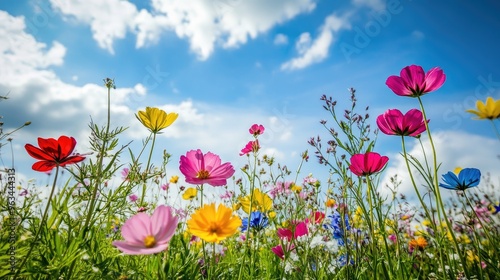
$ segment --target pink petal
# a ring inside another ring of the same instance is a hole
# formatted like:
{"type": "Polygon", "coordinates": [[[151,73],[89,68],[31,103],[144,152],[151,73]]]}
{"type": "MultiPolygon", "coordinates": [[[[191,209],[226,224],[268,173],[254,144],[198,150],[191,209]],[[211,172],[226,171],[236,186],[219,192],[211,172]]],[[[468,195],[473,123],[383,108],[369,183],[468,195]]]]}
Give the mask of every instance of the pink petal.
{"type": "Polygon", "coordinates": [[[411,65],[406,67],[402,69],[400,75],[406,85],[406,86],[415,91],[419,90],[423,90],[425,87],[425,73],[422,67],[420,66],[415,65],[411,65]]]}
{"type": "Polygon", "coordinates": [[[439,67],[435,67],[433,68],[427,72],[425,79],[425,92],[430,92],[439,89],[444,83],[446,79],[446,76],[443,71],[439,67]]]}
{"type": "Polygon", "coordinates": [[[124,224],[121,229],[121,233],[124,239],[130,244],[144,244],[145,237],[152,235],[151,228],[151,224],[150,217],[145,213],[141,212],[128,219],[124,224]]]}
{"type": "Polygon", "coordinates": [[[155,237],[158,244],[162,244],[166,243],[171,239],[174,234],[178,224],[178,218],[173,216],[171,207],[163,205],[159,205],[155,210],[151,218],[152,233],[155,237]]]}
{"type": "Polygon", "coordinates": [[[163,244],[157,245],[151,248],[147,248],[143,246],[139,246],[132,244],[129,243],[125,241],[114,241],[113,240],[112,245],[116,247],[121,251],[126,254],[131,255],[145,255],[157,253],[161,252],[167,249],[168,245],[169,244],[163,244]]]}
{"type": "Polygon", "coordinates": [[[408,88],[405,84],[402,78],[398,76],[390,76],[386,81],[386,85],[396,94],[402,96],[410,96],[413,94],[408,88]]]}

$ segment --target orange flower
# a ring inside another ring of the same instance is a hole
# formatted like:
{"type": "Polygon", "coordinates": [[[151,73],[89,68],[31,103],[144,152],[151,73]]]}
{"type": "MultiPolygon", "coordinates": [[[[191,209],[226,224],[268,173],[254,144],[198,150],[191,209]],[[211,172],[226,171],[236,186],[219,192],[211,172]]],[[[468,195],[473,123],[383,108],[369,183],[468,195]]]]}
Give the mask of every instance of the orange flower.
{"type": "Polygon", "coordinates": [[[411,250],[416,249],[423,250],[428,244],[425,238],[421,236],[418,237],[409,241],[409,246],[411,250]]]}

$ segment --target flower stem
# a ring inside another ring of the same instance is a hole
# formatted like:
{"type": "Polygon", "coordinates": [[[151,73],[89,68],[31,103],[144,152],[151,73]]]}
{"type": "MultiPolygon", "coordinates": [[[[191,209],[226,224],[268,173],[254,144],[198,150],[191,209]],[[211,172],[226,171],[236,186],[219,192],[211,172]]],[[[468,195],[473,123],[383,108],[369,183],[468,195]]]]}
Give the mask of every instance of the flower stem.
{"type": "MultiPolygon", "coordinates": [[[[461,260],[462,266],[468,279],[470,276],[467,267],[465,257],[461,254],[459,245],[453,230],[451,223],[447,217],[443,202],[441,196],[439,186],[438,177],[438,173],[437,154],[431,133],[427,120],[425,109],[421,100],[420,96],[417,96],[422,113],[428,137],[431,145],[433,160],[433,185],[431,188],[436,196],[436,204],[437,208],[438,218],[440,222],[442,221],[441,216],[442,215],[445,221],[447,228],[447,233],[451,235],[453,242],[455,246],[456,252],[459,256],[461,260]]],[[[443,269],[444,272],[444,266],[443,269]]]]}
{"type": "Polygon", "coordinates": [[[34,248],[40,233],[47,217],[48,210],[50,206],[51,202],[54,192],[55,189],[59,171],[59,165],[57,165],[56,168],[55,175],[51,191],[44,211],[40,225],[35,235],[34,239],[28,252],[26,256],[20,265],[19,268],[14,276],[15,280],[22,269],[29,258],[34,248]]]}
{"type": "MultiPolygon", "coordinates": [[[[157,133],[153,132],[153,138],[151,147],[147,163],[146,167],[145,174],[148,174],[149,173],[150,163],[155,144],[156,138],[156,134],[157,133]]],[[[146,184],[143,184],[142,194],[141,196],[140,205],[142,206],[143,204],[146,192],[146,184]]]]}
{"type": "Polygon", "coordinates": [[[491,120],[492,125],[495,133],[498,139],[500,140],[500,133],[497,127],[494,122],[494,120],[491,120]]]}

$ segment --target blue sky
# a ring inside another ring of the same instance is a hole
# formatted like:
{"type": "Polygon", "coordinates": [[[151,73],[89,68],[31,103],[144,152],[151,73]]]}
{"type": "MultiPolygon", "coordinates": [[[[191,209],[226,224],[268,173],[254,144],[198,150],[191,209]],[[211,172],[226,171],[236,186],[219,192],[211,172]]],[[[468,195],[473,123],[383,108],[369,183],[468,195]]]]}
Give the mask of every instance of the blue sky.
{"type": "MultiPolygon", "coordinates": [[[[348,87],[357,88],[359,107],[370,106],[373,127],[376,116],[390,108],[407,110],[418,106],[416,99],[397,97],[384,84],[388,76],[398,74],[405,65],[420,64],[427,70],[438,65],[447,74],[447,81],[441,89],[423,98],[438,143],[442,143],[440,153],[443,169],[471,165],[492,172],[498,171],[498,160],[491,151],[498,152],[498,142],[488,122],[472,120],[465,110],[474,107],[477,99],[485,100],[487,96],[500,98],[500,51],[500,34],[499,3],[493,0],[477,2],[465,1],[356,0],[348,1],[284,0],[269,1],[217,0],[175,1],[65,0],[37,1],[0,1],[0,66],[0,93],[8,93],[10,100],[0,102],[0,113],[4,118],[4,130],[8,132],[29,119],[33,124],[15,134],[13,146],[21,181],[38,176],[28,168],[34,162],[24,151],[24,143],[36,143],[36,137],[57,137],[63,134],[78,138],[78,152],[87,152],[88,120],[104,121],[106,98],[102,78],[114,78],[118,88],[112,97],[113,124],[130,127],[122,142],[133,139],[137,143],[148,134],[133,115],[148,105],[180,113],[179,120],[162,135],[159,146],[173,153],[172,175],[178,174],[178,158],[188,150],[198,148],[220,154],[223,160],[240,165],[246,161],[238,156],[239,151],[250,138],[246,131],[252,123],[261,123],[268,129],[262,140],[263,150],[294,169],[298,162],[300,153],[309,148],[308,138],[323,133],[319,120],[328,118],[319,99],[323,93],[338,100],[340,108],[348,104],[348,87]]],[[[399,158],[399,139],[379,135],[378,151],[393,156],[387,174],[403,171],[399,158]]],[[[310,172],[324,176],[327,170],[312,160],[304,167],[304,177],[310,172]]],[[[11,160],[3,150],[1,155],[4,162],[11,160]]]]}

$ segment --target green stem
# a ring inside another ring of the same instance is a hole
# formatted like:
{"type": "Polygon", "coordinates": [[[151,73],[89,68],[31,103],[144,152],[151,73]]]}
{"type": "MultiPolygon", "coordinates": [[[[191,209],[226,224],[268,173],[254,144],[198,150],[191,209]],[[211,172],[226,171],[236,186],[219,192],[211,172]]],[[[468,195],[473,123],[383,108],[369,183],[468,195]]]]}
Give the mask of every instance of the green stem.
{"type": "Polygon", "coordinates": [[[59,166],[58,164],[56,167],[55,175],[51,191],[48,200],[47,204],[44,211],[40,225],[35,235],[35,237],[28,252],[26,256],[20,265],[19,268],[14,276],[14,279],[16,279],[22,269],[29,258],[34,248],[40,233],[47,217],[48,210],[50,206],[51,202],[55,189],[58,176],[59,166]]]}
{"type": "Polygon", "coordinates": [[[498,139],[500,140],[500,133],[496,125],[495,124],[493,119],[489,120],[491,121],[494,131],[498,139]]]}
{"type": "MultiPolygon", "coordinates": [[[[242,275],[242,269],[245,262],[246,257],[247,253],[250,234],[250,217],[252,212],[254,195],[253,195],[255,187],[255,182],[258,156],[257,151],[253,153],[254,158],[254,162],[253,166],[252,177],[250,180],[251,181],[250,190],[250,202],[248,216],[248,220],[247,227],[245,235],[245,247],[242,262],[241,262],[239,271],[238,275],[238,279],[241,279],[242,275]]],[[[252,258],[250,261],[250,265],[252,265],[252,258]]]]}
{"type": "MultiPolygon", "coordinates": [[[[155,144],[156,138],[156,134],[157,133],[153,132],[153,139],[149,155],[146,167],[145,174],[147,174],[149,173],[150,163],[155,144]]],[[[143,204],[146,192],[146,184],[143,184],[142,194],[141,196],[140,205],[142,206],[143,204]]]]}
{"type": "MultiPolygon", "coordinates": [[[[436,195],[436,204],[437,208],[438,218],[440,222],[442,221],[441,216],[442,214],[444,219],[447,226],[447,231],[451,236],[456,250],[456,254],[458,254],[461,260],[462,265],[468,279],[470,276],[467,267],[465,257],[461,253],[460,248],[450,221],[447,216],[441,196],[440,191],[438,179],[438,172],[437,155],[430,129],[428,124],[424,106],[420,97],[421,96],[417,96],[422,113],[428,137],[431,145],[433,160],[433,172],[434,186],[432,186],[432,189],[436,195]]],[[[445,271],[444,266],[442,271],[445,271]]]]}
{"type": "MultiPolygon", "coordinates": [[[[102,172],[104,157],[109,139],[109,134],[111,114],[110,109],[110,92],[112,87],[115,85],[106,83],[107,91],[107,114],[106,131],[103,137],[101,149],[99,155],[98,155],[96,183],[93,190],[92,195],[89,206],[82,233],[82,237],[83,243],[86,238],[87,233],[89,229],[89,225],[96,205],[96,200],[98,191],[101,187],[103,175],[102,172]]],[[[70,279],[72,275],[73,270],[76,263],[76,258],[72,263],[69,270],[68,275],[68,279],[70,279]]]]}

